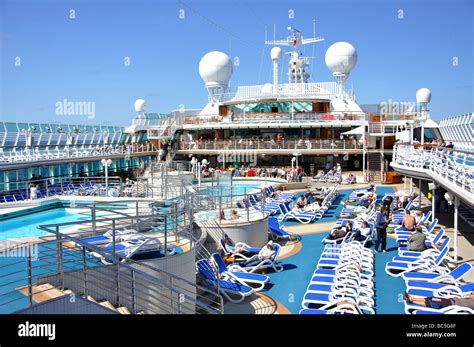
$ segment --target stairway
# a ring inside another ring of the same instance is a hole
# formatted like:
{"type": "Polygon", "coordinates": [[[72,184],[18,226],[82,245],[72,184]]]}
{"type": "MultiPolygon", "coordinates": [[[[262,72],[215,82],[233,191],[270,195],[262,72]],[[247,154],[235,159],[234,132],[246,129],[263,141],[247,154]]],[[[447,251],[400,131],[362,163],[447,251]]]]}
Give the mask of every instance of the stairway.
{"type": "MultiPolygon", "coordinates": [[[[32,298],[34,302],[39,303],[45,302],[52,299],[67,295],[76,295],[73,291],[68,289],[62,290],[53,286],[49,283],[42,284],[32,285],[32,298]]],[[[98,301],[90,295],[86,299],[109,309],[119,314],[131,314],[128,308],[124,306],[115,307],[113,304],[106,300],[98,301]]],[[[28,297],[28,286],[23,286],[16,289],[19,291],[19,292],[28,297]]],[[[140,315],[140,312],[136,313],[140,315]]]]}
{"type": "Polygon", "coordinates": [[[367,154],[368,166],[367,170],[369,174],[368,181],[371,182],[381,182],[382,180],[381,174],[382,162],[381,153],[379,152],[370,152],[367,154]]]}

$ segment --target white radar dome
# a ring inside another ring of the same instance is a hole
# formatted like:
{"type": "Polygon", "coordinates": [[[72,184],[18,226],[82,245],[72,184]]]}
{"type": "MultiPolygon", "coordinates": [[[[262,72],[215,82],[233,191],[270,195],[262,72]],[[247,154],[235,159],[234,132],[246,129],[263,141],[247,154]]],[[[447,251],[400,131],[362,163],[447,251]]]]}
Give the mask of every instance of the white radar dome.
{"type": "Polygon", "coordinates": [[[416,93],[416,99],[417,103],[429,103],[431,99],[431,92],[429,89],[425,88],[420,88],[416,93]]]}
{"type": "Polygon", "coordinates": [[[350,43],[344,42],[337,42],[330,46],[326,52],[325,57],[325,62],[330,71],[335,75],[349,75],[349,74],[356,64],[357,60],[357,54],[356,50],[350,43]]]}
{"type": "Polygon", "coordinates": [[[206,87],[210,88],[217,87],[222,87],[226,88],[231,77],[233,70],[233,65],[231,59],[224,53],[217,51],[213,51],[204,55],[199,64],[199,72],[202,79],[204,80],[206,87]]]}
{"type": "Polygon", "coordinates": [[[279,47],[273,47],[270,52],[271,59],[274,60],[280,60],[282,56],[282,49],[279,47]]]}
{"type": "Polygon", "coordinates": [[[146,112],[147,107],[146,102],[145,100],[141,99],[137,99],[134,104],[135,111],[138,112],[146,112]]]}

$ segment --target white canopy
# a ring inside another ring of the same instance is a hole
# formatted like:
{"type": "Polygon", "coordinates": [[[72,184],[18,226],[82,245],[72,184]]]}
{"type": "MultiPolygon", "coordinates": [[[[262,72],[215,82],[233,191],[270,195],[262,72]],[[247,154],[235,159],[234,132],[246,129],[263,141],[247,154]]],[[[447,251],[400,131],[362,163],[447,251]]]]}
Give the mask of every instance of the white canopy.
{"type": "Polygon", "coordinates": [[[438,124],[436,122],[429,118],[430,119],[427,119],[424,123],[424,127],[427,128],[439,128],[438,124]]]}
{"type": "Polygon", "coordinates": [[[343,133],[341,134],[344,135],[363,135],[365,131],[365,125],[362,125],[360,126],[350,130],[343,133]]]}
{"type": "Polygon", "coordinates": [[[130,126],[125,129],[125,133],[133,134],[134,133],[142,131],[146,131],[147,129],[147,127],[142,125],[137,125],[135,124],[130,126]]]}

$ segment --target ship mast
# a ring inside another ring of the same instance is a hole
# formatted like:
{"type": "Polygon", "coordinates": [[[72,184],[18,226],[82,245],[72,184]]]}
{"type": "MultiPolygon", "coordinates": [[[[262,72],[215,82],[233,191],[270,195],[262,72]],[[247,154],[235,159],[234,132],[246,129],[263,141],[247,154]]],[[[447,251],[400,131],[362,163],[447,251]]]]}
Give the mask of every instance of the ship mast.
{"type": "Polygon", "coordinates": [[[288,68],[288,84],[306,83],[310,75],[306,69],[309,65],[309,58],[302,56],[299,47],[303,45],[319,42],[324,40],[324,38],[314,36],[311,38],[304,38],[300,30],[292,27],[288,27],[288,30],[293,34],[285,39],[277,40],[275,38],[272,40],[266,40],[264,44],[276,46],[288,46],[292,47],[292,51],[287,53],[290,57],[288,68]]]}

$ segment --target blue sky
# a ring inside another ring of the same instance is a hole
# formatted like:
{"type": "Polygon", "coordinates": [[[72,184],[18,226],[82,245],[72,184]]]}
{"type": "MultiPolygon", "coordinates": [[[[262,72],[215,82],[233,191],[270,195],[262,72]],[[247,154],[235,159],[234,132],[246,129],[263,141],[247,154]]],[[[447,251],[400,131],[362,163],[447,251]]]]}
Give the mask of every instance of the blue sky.
{"type": "Polygon", "coordinates": [[[349,41],[358,50],[358,62],[347,82],[348,88],[353,85],[359,104],[376,103],[390,100],[414,101],[417,88],[426,87],[432,90],[431,114],[434,119],[473,111],[473,66],[474,10],[473,1],[465,0],[346,1],[295,0],[289,1],[215,0],[152,1],[136,0],[96,0],[68,1],[0,0],[1,75],[0,118],[4,120],[128,125],[134,113],[133,103],[136,98],[146,98],[150,111],[164,113],[183,105],[187,108],[204,107],[208,95],[198,72],[199,59],[208,51],[220,50],[239,60],[230,83],[231,87],[271,82],[270,46],[263,46],[266,25],[269,38],[276,23],[277,37],[287,37],[289,25],[301,29],[306,37],[312,36],[312,20],[316,19],[317,35],[325,37],[324,41],[306,49],[306,55],[315,57],[312,67],[313,81],[334,81],[324,62],[324,53],[331,44],[338,41],[349,41]],[[55,103],[64,100],[94,102],[96,117],[91,121],[85,116],[55,115],[55,103]],[[71,9],[75,10],[75,19],[69,18],[71,9]],[[126,57],[130,57],[130,66],[123,64],[126,57]],[[21,66],[15,66],[17,56],[21,59],[21,66]],[[180,9],[184,10],[184,19],[179,18],[180,9]],[[290,9],[295,18],[289,18],[290,9]]]}

